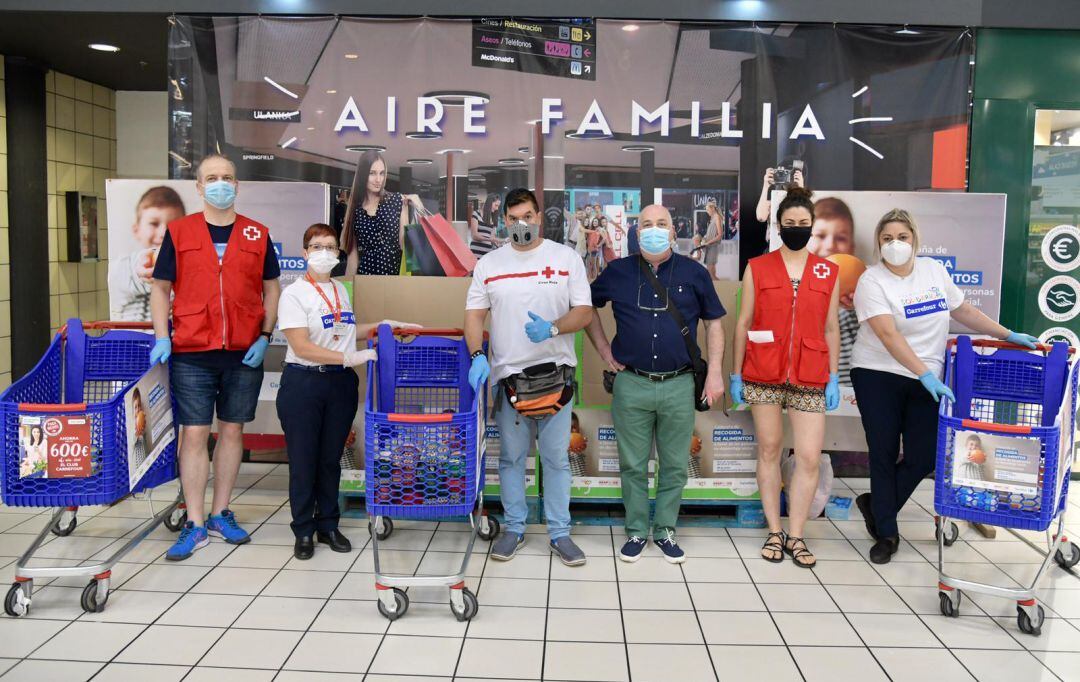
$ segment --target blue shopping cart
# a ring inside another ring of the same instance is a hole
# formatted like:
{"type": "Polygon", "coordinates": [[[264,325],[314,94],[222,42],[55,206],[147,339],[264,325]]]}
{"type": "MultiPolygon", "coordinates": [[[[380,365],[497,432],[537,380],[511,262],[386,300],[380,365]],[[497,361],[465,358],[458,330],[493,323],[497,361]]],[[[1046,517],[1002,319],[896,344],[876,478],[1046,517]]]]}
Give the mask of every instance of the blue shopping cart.
{"type": "Polygon", "coordinates": [[[935,484],[935,505],[942,527],[950,518],[1012,529],[1047,532],[1047,554],[1029,587],[1009,588],[983,584],[946,575],[944,563],[945,533],[938,533],[939,598],[942,615],[958,616],[962,590],[1016,600],[1018,629],[1028,634],[1040,635],[1045,613],[1034,593],[1052,558],[1065,569],[1080,563],[1080,547],[1064,537],[1064,515],[1073,455],[1078,369],[1073,349],[1064,344],[1040,345],[1036,351],[1004,342],[977,340],[962,335],[950,343],[945,358],[945,380],[956,396],[956,403],[941,399],[935,484]],[[1056,532],[1048,531],[1056,519],[1056,532]]]}
{"type": "Polygon", "coordinates": [[[56,335],[38,365],[0,394],[0,442],[4,457],[0,479],[3,503],[10,506],[56,507],[51,519],[16,563],[15,580],[5,597],[5,613],[18,617],[29,613],[34,578],[91,577],[80,602],[86,612],[103,612],[108,596],[112,567],[162,523],[175,532],[184,523],[185,511],[179,497],[144,524],[141,529],[104,561],[72,567],[27,567],[30,560],[49,535],[68,536],[76,529],[78,506],[114,504],[129,495],[172,481],[177,477],[175,436],[131,488],[124,400],[132,386],[148,372],[153,337],[145,332],[151,325],[144,323],[83,322],[73,318],[56,335]],[[24,439],[20,437],[27,424],[42,424],[42,433],[48,433],[52,424],[75,423],[88,434],[89,469],[79,476],[50,478],[26,468],[24,439]]]}
{"type": "Polygon", "coordinates": [[[476,537],[489,541],[498,534],[498,523],[483,510],[484,445],[485,441],[483,391],[474,391],[467,381],[471,360],[461,329],[394,329],[382,324],[368,345],[378,350],[378,363],[369,363],[365,409],[365,484],[379,612],[392,621],[404,615],[410,603],[403,586],[449,586],[451,611],[459,621],[469,620],[479,611],[476,597],[463,582],[476,537]],[[388,539],[393,531],[392,519],[435,520],[468,515],[471,531],[460,569],[455,574],[439,576],[394,575],[381,573],[377,542],[388,539]]]}

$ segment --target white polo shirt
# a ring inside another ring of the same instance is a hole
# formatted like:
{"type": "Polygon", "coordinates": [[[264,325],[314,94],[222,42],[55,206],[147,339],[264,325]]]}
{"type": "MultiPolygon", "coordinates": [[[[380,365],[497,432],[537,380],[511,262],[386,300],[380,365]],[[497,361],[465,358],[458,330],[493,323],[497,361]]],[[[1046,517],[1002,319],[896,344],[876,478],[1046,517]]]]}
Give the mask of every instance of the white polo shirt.
{"type": "MultiPolygon", "coordinates": [[[[282,291],[278,308],[278,329],[306,328],[310,339],[314,344],[333,351],[356,350],[356,327],[350,299],[344,286],[339,282],[317,283],[325,297],[321,296],[312,284],[302,276],[282,291]],[[326,301],[336,306],[334,295],[335,287],[341,307],[341,320],[336,326],[333,314],[326,301]]],[[[285,362],[310,366],[320,364],[298,357],[290,344],[286,353],[285,362]]]]}
{"type": "Polygon", "coordinates": [[[525,333],[530,311],[552,323],[568,313],[574,306],[591,306],[591,292],[582,258],[571,248],[547,239],[529,251],[516,251],[509,243],[479,258],[466,300],[466,310],[490,309],[490,355],[492,368],[491,379],[493,383],[533,365],[551,362],[561,365],[577,366],[573,333],[565,334],[534,344],[525,333]]]}

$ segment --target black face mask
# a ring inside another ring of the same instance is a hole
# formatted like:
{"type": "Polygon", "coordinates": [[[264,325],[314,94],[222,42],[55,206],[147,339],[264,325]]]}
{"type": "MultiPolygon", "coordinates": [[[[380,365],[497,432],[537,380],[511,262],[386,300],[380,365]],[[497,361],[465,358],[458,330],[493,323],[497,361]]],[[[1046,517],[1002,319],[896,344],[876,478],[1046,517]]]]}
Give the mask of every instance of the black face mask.
{"type": "Polygon", "coordinates": [[[782,241],[786,247],[793,251],[798,251],[806,247],[812,233],[812,226],[794,226],[792,227],[781,227],[779,233],[782,241]]]}

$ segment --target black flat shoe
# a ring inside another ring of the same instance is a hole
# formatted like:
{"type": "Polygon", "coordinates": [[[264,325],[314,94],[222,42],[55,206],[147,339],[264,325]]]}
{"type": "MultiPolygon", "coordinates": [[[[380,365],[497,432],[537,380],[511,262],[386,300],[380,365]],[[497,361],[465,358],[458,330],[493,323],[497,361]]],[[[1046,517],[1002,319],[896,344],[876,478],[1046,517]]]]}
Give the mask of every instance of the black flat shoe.
{"type": "Polygon", "coordinates": [[[350,541],[336,529],[328,532],[319,532],[315,535],[318,543],[328,544],[333,551],[343,553],[351,552],[352,547],[350,541]]]}
{"type": "Polygon", "coordinates": [[[876,564],[885,564],[890,562],[893,555],[898,551],[899,543],[899,537],[897,536],[879,538],[869,551],[870,561],[876,564]]]}
{"type": "Polygon", "coordinates": [[[314,543],[311,536],[305,536],[296,538],[294,549],[294,556],[299,560],[308,560],[313,556],[314,550],[314,543]]]}
{"type": "Polygon", "coordinates": [[[862,514],[866,528],[871,537],[876,540],[879,539],[876,529],[876,524],[873,516],[871,502],[871,493],[862,493],[856,497],[855,501],[856,505],[862,514]]]}

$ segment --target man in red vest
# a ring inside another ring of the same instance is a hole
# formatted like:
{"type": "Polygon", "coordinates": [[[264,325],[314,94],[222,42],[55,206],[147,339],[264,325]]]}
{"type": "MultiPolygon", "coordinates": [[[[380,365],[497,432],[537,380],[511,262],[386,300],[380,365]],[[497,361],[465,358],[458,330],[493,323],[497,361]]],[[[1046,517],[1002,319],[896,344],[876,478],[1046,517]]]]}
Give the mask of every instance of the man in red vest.
{"type": "Polygon", "coordinates": [[[235,165],[222,155],[204,157],[197,170],[197,188],[204,201],[204,211],[170,222],[156,261],[150,304],[156,340],[150,355],[151,364],[170,362],[170,382],[175,404],[176,419],[181,428],[180,475],[189,518],[176,543],[166,554],[167,559],[181,561],[208,544],[211,533],[232,544],[246,544],[250,539],[227,507],[241,463],[243,423],[253,421],[263,377],[263,360],[275,323],[280,290],[278,264],[267,227],[234,211],[237,184],[235,165]],[[204,519],[204,498],[210,470],[207,444],[216,408],[220,434],[214,455],[214,488],[211,514],[204,519]],[[170,321],[170,295],[174,296],[170,321]]]}

